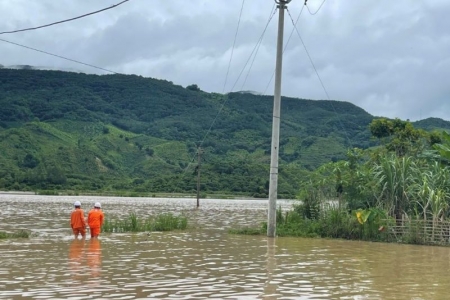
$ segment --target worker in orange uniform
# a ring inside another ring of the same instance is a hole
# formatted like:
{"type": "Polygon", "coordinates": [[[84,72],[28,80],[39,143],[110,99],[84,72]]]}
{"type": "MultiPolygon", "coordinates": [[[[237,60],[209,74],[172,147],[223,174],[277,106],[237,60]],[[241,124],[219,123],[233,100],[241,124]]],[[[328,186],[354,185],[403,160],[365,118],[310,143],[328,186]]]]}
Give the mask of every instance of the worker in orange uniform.
{"type": "Polygon", "coordinates": [[[76,240],[77,238],[78,240],[78,235],[81,235],[82,239],[84,239],[86,234],[86,223],[84,215],[84,211],[81,209],[81,205],[80,201],[75,201],[74,205],[75,209],[72,211],[71,216],[71,227],[76,240]]]}
{"type": "Polygon", "coordinates": [[[98,238],[104,219],[104,215],[102,211],[101,210],[101,204],[98,202],[96,202],[93,209],[91,209],[88,215],[88,226],[89,224],[91,234],[91,238],[98,238]]]}

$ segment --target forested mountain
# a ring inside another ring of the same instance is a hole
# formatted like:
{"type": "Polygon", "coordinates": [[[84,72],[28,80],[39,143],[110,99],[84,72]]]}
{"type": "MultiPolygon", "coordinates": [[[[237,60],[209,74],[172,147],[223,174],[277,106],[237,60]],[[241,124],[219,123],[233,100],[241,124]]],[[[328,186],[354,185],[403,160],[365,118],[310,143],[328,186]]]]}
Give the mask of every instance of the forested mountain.
{"type": "MultiPolygon", "coordinates": [[[[203,92],[195,85],[184,88],[167,81],[132,75],[93,75],[56,71],[0,69],[0,189],[56,189],[112,191],[129,190],[140,192],[189,192],[195,190],[195,172],[197,147],[203,140],[202,189],[205,193],[218,191],[264,197],[267,193],[273,97],[254,95],[250,93],[233,93],[226,95],[203,92]]],[[[280,149],[280,196],[292,197],[297,191],[298,177],[326,162],[343,158],[347,149],[351,147],[367,148],[375,143],[370,137],[368,126],[374,117],[352,103],[336,101],[316,101],[283,97],[280,149]]],[[[439,119],[428,119],[417,123],[424,128],[450,128],[450,123],[439,119]]]]}

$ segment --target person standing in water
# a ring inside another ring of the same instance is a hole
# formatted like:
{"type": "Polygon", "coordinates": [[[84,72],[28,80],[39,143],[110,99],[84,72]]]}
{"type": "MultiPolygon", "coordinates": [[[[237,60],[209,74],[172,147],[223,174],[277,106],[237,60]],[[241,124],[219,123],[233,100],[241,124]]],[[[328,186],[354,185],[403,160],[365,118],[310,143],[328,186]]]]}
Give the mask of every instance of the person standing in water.
{"type": "Polygon", "coordinates": [[[70,221],[71,226],[75,239],[78,239],[78,235],[81,235],[82,239],[84,239],[86,234],[86,223],[84,215],[84,211],[81,209],[81,205],[80,201],[75,201],[74,205],[75,209],[72,211],[71,216],[71,223],[70,221]]]}
{"type": "Polygon", "coordinates": [[[90,228],[91,238],[98,238],[99,235],[103,224],[104,219],[104,215],[102,211],[101,210],[101,204],[98,202],[96,202],[93,209],[91,209],[88,215],[88,224],[90,228]]]}

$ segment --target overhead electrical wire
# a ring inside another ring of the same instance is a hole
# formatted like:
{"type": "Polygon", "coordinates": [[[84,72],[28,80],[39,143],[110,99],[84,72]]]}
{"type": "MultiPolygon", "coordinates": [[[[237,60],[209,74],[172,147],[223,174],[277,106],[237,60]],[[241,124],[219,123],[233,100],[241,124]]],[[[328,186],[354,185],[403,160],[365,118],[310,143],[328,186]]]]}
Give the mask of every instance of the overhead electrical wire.
{"type": "Polygon", "coordinates": [[[239,30],[242,14],[245,2],[245,0],[243,0],[242,3],[239,16],[236,30],[233,43],[229,61],[225,78],[225,80],[222,91],[222,95],[225,91],[225,90],[227,82],[231,64],[234,52],[236,42],[239,30]]]}
{"type": "Polygon", "coordinates": [[[315,72],[326,95],[328,99],[330,99],[329,95],[318,72],[317,73],[317,68],[316,68],[314,63],[304,42],[302,37],[301,36],[299,31],[295,25],[294,21],[290,13],[289,9],[287,9],[288,14],[291,20],[295,30],[304,48],[306,53],[315,72]]]}
{"type": "MultiPolygon", "coordinates": [[[[258,39],[256,51],[253,57],[253,59],[248,70],[244,80],[241,86],[241,89],[242,91],[246,83],[252,68],[258,53],[263,39],[264,35],[265,34],[261,35],[259,41],[258,39]]],[[[273,18],[274,15],[276,11],[277,10],[273,11],[275,9],[275,5],[272,9],[271,13],[269,16],[269,18],[273,18]]],[[[266,27],[265,31],[267,29],[266,27]]],[[[267,25],[268,27],[268,24],[267,25]]],[[[244,68],[245,70],[245,67],[244,68]]]]}
{"type": "MultiPolygon", "coordinates": [[[[243,86],[244,86],[254,62],[263,38],[272,19],[276,12],[275,5],[274,5],[266,25],[262,33],[240,73],[238,77],[230,90],[231,93],[237,84],[251,59],[253,59],[244,81],[243,86]]],[[[106,8],[89,13],[76,17],[40,26],[16,30],[0,32],[0,34],[9,34],[40,29],[79,19],[105,11],[116,7],[129,1],[130,0],[125,0],[121,2],[106,8]]],[[[122,74],[117,72],[73,59],[28,46],[6,40],[0,38],[0,41],[38,52],[76,63],[114,74],[122,74]]],[[[224,85],[223,90],[225,89],[227,82],[237,38],[243,11],[245,0],[243,0],[242,3],[239,16],[238,23],[236,30],[229,62],[224,85]]],[[[211,131],[218,117],[222,111],[228,99],[226,98],[222,104],[218,112],[199,145],[200,148],[211,131]]],[[[293,33],[293,30],[290,35],[287,43],[284,49],[285,50],[293,33]]],[[[185,169],[185,173],[187,171],[195,156],[194,157],[185,169]]],[[[297,22],[303,10],[303,7],[297,19],[297,22]]],[[[319,8],[320,9],[325,1],[324,1],[319,8]]],[[[296,23],[293,22],[295,28],[296,23]]]]}
{"type": "Polygon", "coordinates": [[[308,11],[310,14],[311,15],[315,15],[319,12],[326,1],[327,0],[323,0],[323,1],[317,10],[313,13],[311,11],[309,8],[310,7],[306,4],[307,0],[306,2],[305,0],[305,6],[307,6],[308,11]]]}
{"type": "MultiPolygon", "coordinates": [[[[256,44],[246,62],[243,68],[239,74],[238,77],[230,90],[230,92],[232,92],[237,84],[253,55],[255,51],[266,32],[268,27],[276,12],[276,6],[275,4],[272,8],[271,13],[262,33],[259,38],[256,44]]],[[[211,124],[200,143],[199,142],[198,148],[200,148],[211,131],[215,123],[222,111],[226,104],[228,100],[227,96],[224,101],[222,103],[217,114],[216,115],[211,124]]],[[[194,155],[185,169],[183,173],[183,174],[186,173],[195,158],[195,155],[194,155]]]]}
{"type": "MultiPolygon", "coordinates": [[[[114,8],[123,4],[131,0],[125,0],[111,6],[76,17],[60,21],[48,24],[35,27],[9,31],[0,32],[0,34],[8,34],[21,32],[40,29],[41,28],[49,27],[55,25],[71,21],[83,18],[92,15],[114,8]]],[[[100,67],[87,63],[82,62],[74,59],[69,58],[42,50],[3,39],[0,39],[0,41],[14,45],[31,50],[52,56],[69,61],[101,70],[107,72],[115,74],[120,74],[120,73],[100,67]]]]}
{"type": "MultiPolygon", "coordinates": [[[[332,108],[335,112],[337,115],[337,112],[334,106],[326,88],[318,72],[316,67],[302,38],[299,31],[296,26],[291,14],[288,8],[287,7],[287,11],[290,18],[297,34],[303,46],[311,64],[322,87],[325,93],[327,98],[330,102],[332,108]]],[[[340,119],[339,117],[338,120],[346,136],[348,142],[351,147],[352,143],[347,132],[340,119]]]]}
{"type": "MultiPolygon", "coordinates": [[[[285,45],[283,51],[283,55],[286,50],[289,44],[295,30],[295,28],[294,27],[291,31],[291,32],[285,45]]],[[[262,95],[265,95],[272,81],[274,76],[275,76],[275,70],[274,70],[270,79],[262,95]]],[[[296,26],[299,21],[300,17],[301,16],[305,6],[307,5],[305,4],[306,5],[302,5],[302,8],[298,15],[296,20],[295,24],[296,26]]]]}
{"type": "Polygon", "coordinates": [[[0,35],[5,34],[9,34],[27,31],[35,30],[43,28],[52,26],[63,23],[68,22],[86,17],[92,15],[111,9],[116,7],[129,1],[131,0],[125,0],[121,2],[106,8],[105,8],[92,12],[79,16],[72,18],[63,20],[48,24],[35,27],[28,28],[10,31],[8,31],[0,32],[0,35]]]}
{"type": "Polygon", "coordinates": [[[258,49],[259,45],[263,38],[272,19],[276,12],[275,5],[273,6],[272,12],[261,35],[260,36],[256,44],[247,60],[243,68],[239,74],[234,84],[230,90],[230,92],[232,92],[240,79],[247,66],[256,50],[258,49]]]}
{"type": "MultiPolygon", "coordinates": [[[[239,30],[242,17],[243,10],[245,2],[245,0],[243,0],[242,3],[238,19],[238,21],[235,33],[231,51],[230,58],[228,63],[227,70],[223,87],[222,91],[222,95],[225,91],[225,90],[228,80],[229,73],[231,66],[233,56],[236,43],[239,30]]],[[[216,120],[222,111],[226,101],[226,99],[222,104],[218,112],[213,120],[211,125],[197,147],[199,150],[207,136],[211,130],[216,120]]],[[[183,175],[185,174],[195,159],[195,157],[199,153],[195,153],[184,170],[183,175]]]]}
{"type": "MultiPolygon", "coordinates": [[[[257,47],[259,42],[262,38],[266,32],[269,25],[276,11],[276,9],[271,15],[268,21],[267,22],[265,27],[257,43],[253,49],[243,68],[240,73],[234,84],[230,90],[231,93],[233,90],[243,73],[251,58],[257,47]]],[[[200,145],[202,144],[210,132],[217,119],[224,107],[228,99],[227,97],[222,104],[217,114],[209,128],[201,142],[200,145]]]]}
{"type": "Polygon", "coordinates": [[[41,50],[31,47],[17,43],[13,42],[3,39],[0,38],[0,41],[14,45],[45,54],[52,56],[69,61],[83,65],[91,67],[97,69],[107,72],[115,74],[120,74],[120,73],[110,70],[100,67],[94,65],[69,58],[59,55],[55,54],[42,50],[41,50]]]}

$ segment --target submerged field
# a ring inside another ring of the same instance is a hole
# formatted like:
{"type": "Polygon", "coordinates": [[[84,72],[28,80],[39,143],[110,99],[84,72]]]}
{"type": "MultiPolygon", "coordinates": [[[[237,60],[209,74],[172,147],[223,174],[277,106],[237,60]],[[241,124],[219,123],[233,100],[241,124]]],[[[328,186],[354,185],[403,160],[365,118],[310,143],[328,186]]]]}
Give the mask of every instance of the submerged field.
{"type": "MultiPolygon", "coordinates": [[[[0,290],[0,299],[23,298],[43,298],[48,299],[75,298],[79,299],[100,298],[191,299],[315,299],[445,299],[450,287],[448,280],[449,248],[303,238],[283,238],[269,239],[264,236],[244,236],[228,234],[228,229],[242,226],[253,227],[266,220],[267,200],[203,200],[199,209],[195,209],[196,199],[126,198],[33,196],[25,195],[0,195],[0,202],[2,206],[0,230],[30,229],[33,235],[28,239],[0,240],[0,290]],[[182,215],[189,219],[188,230],[171,232],[101,233],[99,240],[73,240],[68,223],[68,217],[75,197],[86,209],[96,201],[100,201],[106,216],[124,220],[134,211],[139,219],[165,214],[182,215]]],[[[279,201],[283,213],[291,209],[291,202],[279,201]]]]}

